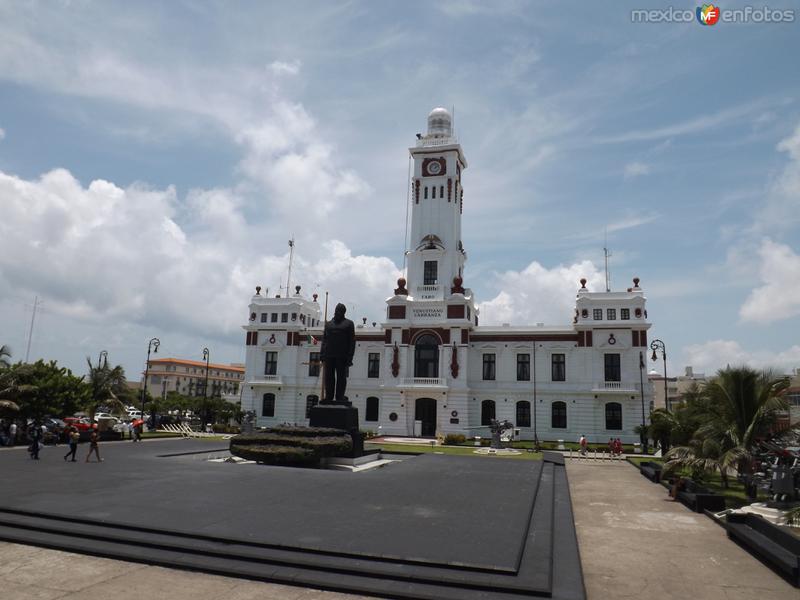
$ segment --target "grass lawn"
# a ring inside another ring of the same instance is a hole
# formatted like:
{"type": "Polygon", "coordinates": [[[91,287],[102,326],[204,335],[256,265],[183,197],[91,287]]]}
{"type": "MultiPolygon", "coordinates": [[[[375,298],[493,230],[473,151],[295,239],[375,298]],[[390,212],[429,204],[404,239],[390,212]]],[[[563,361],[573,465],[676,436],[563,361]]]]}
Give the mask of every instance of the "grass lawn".
{"type": "Polygon", "coordinates": [[[517,455],[496,455],[488,454],[486,455],[474,453],[475,447],[453,446],[432,446],[428,444],[423,445],[374,443],[368,441],[364,443],[366,449],[370,449],[381,448],[384,452],[391,453],[395,452],[400,453],[434,453],[450,455],[468,456],[478,458],[504,458],[522,460],[541,460],[543,454],[532,452],[523,452],[517,455]]]}

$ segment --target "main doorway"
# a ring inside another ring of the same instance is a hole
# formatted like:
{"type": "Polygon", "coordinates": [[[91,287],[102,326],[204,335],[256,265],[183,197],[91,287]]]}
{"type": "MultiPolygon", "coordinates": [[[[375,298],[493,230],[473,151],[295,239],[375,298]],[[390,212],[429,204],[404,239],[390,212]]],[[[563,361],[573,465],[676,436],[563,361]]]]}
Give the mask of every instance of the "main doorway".
{"type": "Polygon", "coordinates": [[[417,398],[415,405],[415,420],[421,421],[421,437],[435,437],[436,433],[436,400],[429,398],[417,398]]]}

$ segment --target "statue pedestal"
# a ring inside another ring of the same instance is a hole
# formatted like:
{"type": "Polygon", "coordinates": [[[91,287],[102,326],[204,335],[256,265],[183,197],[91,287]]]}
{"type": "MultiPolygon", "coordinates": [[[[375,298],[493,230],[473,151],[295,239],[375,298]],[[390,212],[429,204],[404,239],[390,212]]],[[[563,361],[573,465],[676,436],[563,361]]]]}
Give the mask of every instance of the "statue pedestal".
{"type": "Polygon", "coordinates": [[[319,427],[332,428],[347,431],[351,436],[353,449],[351,453],[348,457],[355,458],[364,455],[363,440],[359,429],[358,410],[350,405],[338,404],[320,404],[311,408],[310,413],[310,427],[319,427]]]}

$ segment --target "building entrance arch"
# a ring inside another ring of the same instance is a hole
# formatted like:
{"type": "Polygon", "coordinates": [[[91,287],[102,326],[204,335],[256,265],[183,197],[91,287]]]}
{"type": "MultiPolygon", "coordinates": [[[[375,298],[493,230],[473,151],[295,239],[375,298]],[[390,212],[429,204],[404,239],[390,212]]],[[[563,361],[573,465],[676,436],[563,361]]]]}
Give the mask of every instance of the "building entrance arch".
{"type": "Polygon", "coordinates": [[[431,398],[418,398],[415,402],[415,421],[421,421],[421,437],[435,437],[436,433],[437,420],[436,415],[436,400],[431,398]]]}

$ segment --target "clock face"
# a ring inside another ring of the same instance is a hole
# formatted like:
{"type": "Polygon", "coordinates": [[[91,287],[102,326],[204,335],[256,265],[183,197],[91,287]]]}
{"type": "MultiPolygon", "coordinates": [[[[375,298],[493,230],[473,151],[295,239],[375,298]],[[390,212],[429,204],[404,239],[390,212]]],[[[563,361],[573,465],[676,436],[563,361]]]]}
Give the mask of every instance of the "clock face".
{"type": "Polygon", "coordinates": [[[427,158],[429,159],[424,159],[422,167],[424,177],[425,176],[437,176],[446,174],[445,158],[427,158]]]}

